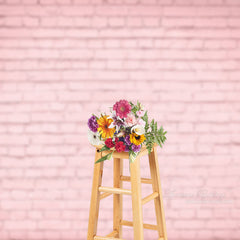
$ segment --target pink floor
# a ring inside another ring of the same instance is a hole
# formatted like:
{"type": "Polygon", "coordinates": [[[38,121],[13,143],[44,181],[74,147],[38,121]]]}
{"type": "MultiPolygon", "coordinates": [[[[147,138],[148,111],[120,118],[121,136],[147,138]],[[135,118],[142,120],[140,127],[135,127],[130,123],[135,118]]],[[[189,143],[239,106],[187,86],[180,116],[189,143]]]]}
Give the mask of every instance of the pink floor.
{"type": "MultiPolygon", "coordinates": [[[[119,99],[140,100],[150,112],[148,113],[168,130],[168,139],[163,149],[158,150],[162,187],[169,240],[240,240],[240,42],[240,1],[236,0],[0,0],[0,240],[86,240],[90,195],[94,156],[94,150],[88,143],[86,122],[91,113],[106,109],[119,99]]],[[[112,222],[112,198],[102,201],[99,226],[99,236],[111,232],[112,222]]],[[[155,219],[152,202],[144,206],[144,223],[154,223],[155,219]]],[[[112,180],[112,162],[106,162],[104,174],[104,184],[110,187],[112,180]]],[[[124,196],[124,218],[131,219],[131,199],[124,196]]],[[[149,171],[147,161],[142,159],[142,176],[149,176],[149,171]]],[[[124,228],[124,240],[133,240],[131,228],[124,228]]],[[[145,240],[157,239],[156,232],[145,231],[145,240]]],[[[150,192],[149,186],[143,186],[143,197],[150,192]]],[[[128,175],[128,164],[126,160],[125,171],[128,175]]]]}

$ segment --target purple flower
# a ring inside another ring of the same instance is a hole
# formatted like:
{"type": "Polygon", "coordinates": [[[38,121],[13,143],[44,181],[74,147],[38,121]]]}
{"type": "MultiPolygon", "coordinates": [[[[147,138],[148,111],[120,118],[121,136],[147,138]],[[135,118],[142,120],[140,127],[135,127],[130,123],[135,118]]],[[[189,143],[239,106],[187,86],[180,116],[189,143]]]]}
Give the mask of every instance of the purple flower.
{"type": "Polygon", "coordinates": [[[129,152],[129,146],[125,145],[125,152],[129,152]]]}
{"type": "Polygon", "coordinates": [[[94,115],[88,119],[88,125],[91,131],[96,132],[97,132],[98,127],[99,127],[95,116],[94,115]]]}
{"type": "Polygon", "coordinates": [[[132,146],[132,150],[135,152],[139,152],[141,147],[141,145],[137,145],[133,144],[132,146]]]}
{"type": "Polygon", "coordinates": [[[125,142],[129,147],[131,145],[130,138],[130,136],[128,134],[125,138],[125,142]]]}
{"type": "Polygon", "coordinates": [[[116,126],[122,126],[124,124],[123,121],[116,116],[113,117],[114,123],[112,123],[116,126]]]}

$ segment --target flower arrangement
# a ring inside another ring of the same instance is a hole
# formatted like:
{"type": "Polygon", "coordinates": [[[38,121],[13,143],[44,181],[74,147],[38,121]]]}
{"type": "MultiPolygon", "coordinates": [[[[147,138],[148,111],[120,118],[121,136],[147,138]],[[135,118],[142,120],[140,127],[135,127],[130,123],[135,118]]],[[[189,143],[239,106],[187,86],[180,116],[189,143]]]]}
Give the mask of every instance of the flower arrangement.
{"type": "Polygon", "coordinates": [[[99,116],[93,115],[88,119],[88,125],[89,129],[88,136],[89,142],[93,145],[97,146],[99,145],[103,145],[101,149],[99,150],[100,152],[108,150],[110,153],[102,157],[96,161],[96,163],[107,160],[110,160],[114,151],[121,152],[128,152],[130,161],[133,162],[138,155],[143,145],[145,144],[148,150],[149,154],[152,150],[154,143],[157,143],[161,148],[166,139],[166,131],[164,131],[163,127],[158,128],[157,123],[154,119],[149,123],[148,115],[141,103],[137,101],[137,104],[135,104],[126,100],[121,100],[116,102],[110,110],[110,114],[103,113],[99,116]]]}

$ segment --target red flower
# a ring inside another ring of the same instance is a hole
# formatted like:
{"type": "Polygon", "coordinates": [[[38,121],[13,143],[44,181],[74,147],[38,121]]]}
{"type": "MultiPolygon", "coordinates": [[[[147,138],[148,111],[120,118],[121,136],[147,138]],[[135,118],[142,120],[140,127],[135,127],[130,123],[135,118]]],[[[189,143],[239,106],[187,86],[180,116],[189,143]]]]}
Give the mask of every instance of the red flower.
{"type": "Polygon", "coordinates": [[[107,138],[109,139],[106,139],[105,144],[108,148],[110,148],[114,147],[114,144],[111,138],[107,138]]]}
{"type": "Polygon", "coordinates": [[[121,141],[117,142],[116,141],[115,148],[117,152],[121,152],[125,151],[125,146],[123,142],[121,141]]]}

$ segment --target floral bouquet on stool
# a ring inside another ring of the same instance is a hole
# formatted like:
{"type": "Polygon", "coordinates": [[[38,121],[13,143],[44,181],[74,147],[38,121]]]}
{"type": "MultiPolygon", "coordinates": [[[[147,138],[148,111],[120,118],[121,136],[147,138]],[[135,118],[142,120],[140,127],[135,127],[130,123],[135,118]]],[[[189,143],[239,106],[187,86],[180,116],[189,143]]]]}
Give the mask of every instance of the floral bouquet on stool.
{"type": "Polygon", "coordinates": [[[88,120],[88,125],[89,129],[88,136],[89,141],[92,145],[97,146],[102,145],[100,152],[107,150],[111,152],[97,160],[96,163],[107,160],[110,160],[114,151],[121,152],[129,152],[129,158],[132,163],[135,160],[139,153],[143,145],[145,145],[149,153],[151,152],[154,145],[156,142],[161,148],[166,139],[166,131],[164,131],[163,127],[158,128],[156,120],[152,120],[149,123],[147,111],[144,108],[141,103],[137,102],[136,106],[134,103],[125,100],[121,100],[116,102],[110,110],[110,114],[101,113],[101,115],[97,116],[93,114],[88,120]]]}

